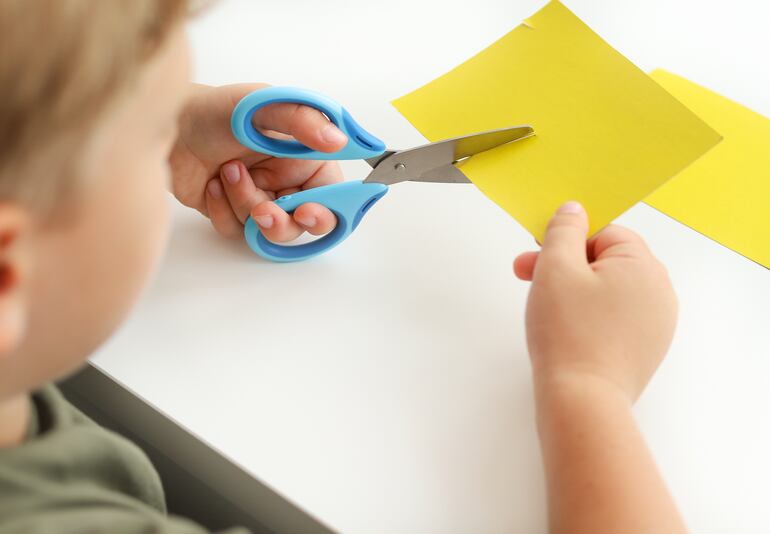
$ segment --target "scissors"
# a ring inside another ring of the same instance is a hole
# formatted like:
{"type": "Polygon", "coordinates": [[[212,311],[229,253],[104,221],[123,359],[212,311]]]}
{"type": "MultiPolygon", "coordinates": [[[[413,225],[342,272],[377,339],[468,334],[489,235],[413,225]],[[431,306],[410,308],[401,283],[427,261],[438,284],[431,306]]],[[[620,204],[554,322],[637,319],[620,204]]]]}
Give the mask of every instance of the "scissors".
{"type": "Polygon", "coordinates": [[[468,179],[454,164],[474,155],[499,146],[533,136],[535,131],[529,126],[520,126],[489,131],[440,141],[405,150],[391,150],[380,140],[362,128],[340,104],[323,95],[309,90],[289,87],[271,87],[257,90],[244,97],[234,108],[231,119],[231,128],[236,139],[244,146],[258,152],[281,158],[324,160],[341,160],[364,159],[373,169],[364,180],[350,181],[313,188],[281,197],[275,201],[278,206],[290,213],[304,203],[313,202],[323,205],[335,214],[338,223],[331,232],[314,241],[298,245],[279,245],[266,239],[251,217],[246,221],[244,233],[247,244],[259,256],[275,262],[291,262],[305,260],[325,252],[344,241],[357,227],[366,213],[388,190],[388,186],[406,181],[438,183],[469,183],[468,179]],[[254,127],[252,120],[254,113],[262,107],[276,103],[297,103],[312,107],[320,111],[348,137],[348,143],[340,151],[329,153],[316,151],[294,140],[279,140],[265,136],[254,127]]]}

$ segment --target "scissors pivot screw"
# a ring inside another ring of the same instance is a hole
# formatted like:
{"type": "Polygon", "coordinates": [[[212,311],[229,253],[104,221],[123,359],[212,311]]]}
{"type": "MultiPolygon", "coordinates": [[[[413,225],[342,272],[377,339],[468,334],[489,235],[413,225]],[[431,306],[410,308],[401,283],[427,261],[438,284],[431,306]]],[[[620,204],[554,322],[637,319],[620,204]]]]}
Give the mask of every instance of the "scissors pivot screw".
{"type": "Polygon", "coordinates": [[[397,163],[394,167],[396,171],[402,171],[406,168],[405,164],[401,163],[397,163]]]}

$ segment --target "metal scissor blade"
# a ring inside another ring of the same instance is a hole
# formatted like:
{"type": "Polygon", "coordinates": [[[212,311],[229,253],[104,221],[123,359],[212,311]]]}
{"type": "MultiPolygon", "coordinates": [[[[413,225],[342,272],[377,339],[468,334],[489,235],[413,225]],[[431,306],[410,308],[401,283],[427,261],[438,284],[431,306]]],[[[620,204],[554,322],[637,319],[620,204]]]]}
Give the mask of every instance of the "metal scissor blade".
{"type": "Polygon", "coordinates": [[[422,174],[420,177],[410,181],[416,181],[430,183],[470,183],[470,181],[454,164],[450,164],[432,170],[422,174]]]}
{"type": "Polygon", "coordinates": [[[373,168],[376,168],[378,164],[388,157],[396,153],[396,151],[390,150],[386,150],[384,153],[374,157],[363,160],[373,168]]]}
{"type": "Polygon", "coordinates": [[[450,171],[447,167],[468,157],[505,144],[533,136],[535,131],[529,126],[518,126],[473,134],[437,142],[406,150],[394,152],[366,161],[375,168],[364,181],[383,183],[389,185],[405,181],[422,181],[456,183],[460,181],[459,176],[463,173],[450,171]],[[442,176],[441,168],[446,171],[442,176]]]}

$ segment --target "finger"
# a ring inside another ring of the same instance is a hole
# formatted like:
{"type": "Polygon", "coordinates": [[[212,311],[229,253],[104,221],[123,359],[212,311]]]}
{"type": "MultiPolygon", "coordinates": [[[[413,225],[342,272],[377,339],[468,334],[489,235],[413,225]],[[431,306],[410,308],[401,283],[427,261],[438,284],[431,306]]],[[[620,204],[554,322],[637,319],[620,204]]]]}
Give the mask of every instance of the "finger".
{"type": "Polygon", "coordinates": [[[342,171],[339,165],[336,161],[326,161],[321,163],[314,173],[305,182],[302,186],[303,190],[309,189],[321,186],[342,182],[344,178],[342,171]]]}
{"type": "Polygon", "coordinates": [[[331,231],[336,225],[337,221],[335,216],[329,209],[318,203],[307,203],[298,207],[295,211],[293,215],[294,220],[305,230],[314,235],[322,235],[331,231]]]}
{"type": "Polygon", "coordinates": [[[281,243],[293,240],[303,233],[304,229],[286,212],[279,207],[272,201],[267,201],[259,204],[252,209],[251,216],[259,227],[264,236],[269,240],[277,243],[281,243]]]}
{"type": "Polygon", "coordinates": [[[242,162],[236,160],[225,163],[220,169],[220,180],[224,187],[225,194],[233,212],[241,224],[244,224],[254,206],[269,199],[269,196],[264,192],[256,187],[248,171],[242,162]]]}
{"type": "Polygon", "coordinates": [[[614,256],[615,257],[623,255],[636,257],[643,254],[650,254],[649,249],[644,241],[639,235],[627,228],[616,225],[609,225],[592,237],[588,242],[588,255],[595,260],[614,256]]]}
{"type": "MultiPolygon", "coordinates": [[[[343,181],[341,170],[336,162],[323,162],[314,174],[302,185],[301,190],[307,190],[327,185],[331,185],[343,181]]],[[[281,195],[291,194],[297,191],[293,188],[281,191],[281,195]]],[[[334,220],[327,215],[325,216],[330,224],[334,220]]],[[[328,211],[322,206],[324,213],[328,211]]]]}
{"type": "Polygon", "coordinates": [[[304,189],[341,181],[343,177],[339,165],[335,162],[312,160],[304,160],[277,158],[272,158],[258,164],[249,170],[256,187],[268,191],[280,191],[285,189],[294,188],[304,189]]]}
{"type": "Polygon", "coordinates": [[[584,208],[578,203],[573,200],[562,205],[548,223],[543,242],[541,254],[542,261],[559,261],[587,265],[586,240],[588,229],[588,219],[584,208]]]}
{"type": "Polygon", "coordinates": [[[207,184],[205,194],[205,200],[208,213],[212,224],[218,233],[228,238],[234,238],[242,236],[243,231],[243,227],[235,215],[225,194],[223,186],[219,178],[213,178],[207,184]]]}
{"type": "MultiPolygon", "coordinates": [[[[322,235],[328,233],[336,226],[337,222],[336,216],[324,206],[316,203],[306,203],[298,208],[294,214],[294,219],[307,231],[314,235],[322,235]]],[[[312,189],[312,188],[337,183],[342,181],[342,173],[339,165],[335,162],[323,162],[314,174],[307,180],[303,186],[303,190],[312,189]]]]}
{"type": "Polygon", "coordinates": [[[517,257],[514,261],[513,267],[515,275],[520,279],[526,281],[532,281],[535,267],[539,254],[540,253],[532,251],[523,253],[517,257]]]}
{"type": "Polygon", "coordinates": [[[272,130],[293,136],[299,142],[315,150],[326,152],[333,152],[342,149],[347,143],[347,136],[338,128],[320,111],[308,106],[292,103],[279,103],[266,106],[258,110],[254,115],[254,124],[256,128],[272,130]]]}

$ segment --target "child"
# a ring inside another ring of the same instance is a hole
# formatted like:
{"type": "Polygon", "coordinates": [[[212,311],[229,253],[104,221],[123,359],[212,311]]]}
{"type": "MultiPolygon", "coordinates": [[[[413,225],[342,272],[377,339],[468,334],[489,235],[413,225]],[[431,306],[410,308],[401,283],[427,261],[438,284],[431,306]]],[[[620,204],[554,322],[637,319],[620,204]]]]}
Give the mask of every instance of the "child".
{"type": "MultiPolygon", "coordinates": [[[[334,216],[322,206],[307,204],[290,216],[270,201],[277,195],[342,179],[336,164],[276,159],[249,152],[234,141],[229,130],[229,115],[237,99],[259,86],[189,87],[187,48],[181,26],[187,9],[185,0],[0,0],[0,373],[0,532],[202,532],[188,520],[167,517],[159,477],[139,448],[101,428],[70,406],[50,383],[77,369],[124,319],[160,256],[167,228],[166,190],[169,184],[180,201],[203,212],[222,235],[240,238],[244,220],[251,213],[269,239],[287,242],[304,231],[322,235],[335,226],[334,216]]],[[[532,282],[527,313],[527,335],[532,359],[540,434],[548,481],[550,523],[552,532],[679,532],[685,529],[636,427],[630,409],[665,354],[673,332],[677,305],[665,271],[633,232],[609,226],[586,243],[587,217],[578,203],[566,203],[553,218],[540,253],[525,253],[514,262],[516,275],[532,282]]],[[[298,105],[269,107],[255,119],[263,129],[289,134],[317,150],[333,151],[346,144],[345,136],[317,112],[298,105]]]]}

